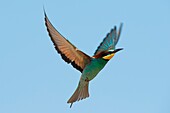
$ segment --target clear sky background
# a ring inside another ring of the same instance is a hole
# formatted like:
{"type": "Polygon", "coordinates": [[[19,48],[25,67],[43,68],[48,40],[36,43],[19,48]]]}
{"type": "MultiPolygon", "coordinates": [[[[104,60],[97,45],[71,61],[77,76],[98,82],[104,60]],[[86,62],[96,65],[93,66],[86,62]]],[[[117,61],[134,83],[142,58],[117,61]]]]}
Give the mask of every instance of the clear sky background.
{"type": "Polygon", "coordinates": [[[0,2],[0,90],[0,113],[170,113],[170,0],[143,0],[139,1],[135,0],[87,0],[83,1],[77,0],[12,0],[5,0],[0,2]],[[66,103],[76,88],[80,77],[80,72],[73,68],[62,60],[55,50],[46,30],[44,23],[43,5],[44,5],[48,16],[53,25],[59,30],[59,32],[80,49],[89,55],[92,55],[102,40],[114,25],[119,26],[122,21],[124,23],[123,30],[117,48],[123,46],[124,50],[118,53],[106,66],[90,84],[90,97],[82,101],[76,102],[70,110],[68,103],[66,103]]]}

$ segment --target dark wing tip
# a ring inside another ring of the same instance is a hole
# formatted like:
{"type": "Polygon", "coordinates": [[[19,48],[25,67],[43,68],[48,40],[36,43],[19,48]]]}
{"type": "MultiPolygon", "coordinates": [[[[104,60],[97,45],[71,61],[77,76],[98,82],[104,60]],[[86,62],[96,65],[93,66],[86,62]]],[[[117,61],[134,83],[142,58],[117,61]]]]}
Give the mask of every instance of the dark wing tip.
{"type": "Polygon", "coordinates": [[[43,8],[44,15],[45,17],[44,16],[45,24],[47,28],[49,34],[50,36],[50,34],[47,23],[48,22],[48,18],[44,7],[43,8]]]}
{"type": "Polygon", "coordinates": [[[121,21],[118,33],[118,38],[119,38],[123,27],[123,23],[121,21]]]}
{"type": "Polygon", "coordinates": [[[121,33],[123,25],[123,23],[120,23],[119,31],[117,33],[117,37],[115,42],[115,46],[119,40],[121,33]]]}
{"type": "Polygon", "coordinates": [[[46,15],[45,6],[43,4],[43,11],[46,18],[47,16],[46,15]]]}

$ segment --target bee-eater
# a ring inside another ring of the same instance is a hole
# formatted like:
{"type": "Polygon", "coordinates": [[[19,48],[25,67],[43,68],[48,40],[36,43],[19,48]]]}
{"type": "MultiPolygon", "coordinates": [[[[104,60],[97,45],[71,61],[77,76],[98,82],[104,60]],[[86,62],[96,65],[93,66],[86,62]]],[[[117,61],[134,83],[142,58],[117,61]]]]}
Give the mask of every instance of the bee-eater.
{"type": "Polygon", "coordinates": [[[45,18],[45,24],[50,37],[57,51],[61,56],[64,61],[68,63],[71,63],[71,65],[82,73],[80,79],[79,83],[77,88],[73,94],[67,102],[67,103],[71,103],[70,108],[74,102],[77,101],[87,98],[89,95],[88,89],[89,83],[103,68],[106,64],[118,51],[122,50],[122,48],[116,49],[115,47],[119,39],[121,32],[122,28],[122,24],[121,22],[120,27],[118,31],[117,32],[116,26],[112,29],[111,30],[103,40],[99,46],[98,47],[93,56],[91,57],[83,52],[77,48],[63,36],[56,30],[49,20],[44,10],[45,18]]]}

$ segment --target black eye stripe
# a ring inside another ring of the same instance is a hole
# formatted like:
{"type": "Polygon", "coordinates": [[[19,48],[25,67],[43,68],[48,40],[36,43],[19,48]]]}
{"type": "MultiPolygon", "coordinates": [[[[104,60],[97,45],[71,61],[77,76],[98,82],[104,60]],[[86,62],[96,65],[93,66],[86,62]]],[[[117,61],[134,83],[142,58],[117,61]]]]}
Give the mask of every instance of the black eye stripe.
{"type": "Polygon", "coordinates": [[[109,53],[105,53],[101,56],[107,56],[108,54],[109,53]]]}
{"type": "Polygon", "coordinates": [[[102,54],[103,57],[109,55],[113,53],[111,52],[106,52],[102,54]]]}
{"type": "Polygon", "coordinates": [[[109,54],[112,54],[114,52],[109,51],[109,54]]]}

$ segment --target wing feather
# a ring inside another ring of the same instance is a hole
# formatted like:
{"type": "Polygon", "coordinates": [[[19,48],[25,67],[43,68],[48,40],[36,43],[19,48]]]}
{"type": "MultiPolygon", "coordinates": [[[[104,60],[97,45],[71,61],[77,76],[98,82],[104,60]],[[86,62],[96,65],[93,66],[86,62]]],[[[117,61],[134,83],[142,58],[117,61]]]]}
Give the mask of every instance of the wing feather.
{"type": "Polygon", "coordinates": [[[118,32],[117,33],[116,27],[115,25],[114,29],[111,29],[110,34],[109,32],[100,44],[94,54],[94,56],[99,54],[100,53],[104,51],[110,50],[110,49],[114,50],[116,45],[119,40],[119,39],[121,32],[123,24],[121,23],[120,27],[118,32]]]}
{"type": "Polygon", "coordinates": [[[91,59],[92,58],[83,52],[79,50],[72,44],[59,33],[53,26],[49,20],[44,10],[45,18],[45,24],[47,28],[47,30],[52,41],[55,47],[55,48],[61,56],[63,60],[64,60],[68,63],[71,63],[72,66],[81,72],[82,72],[85,66],[90,62],[91,59]]]}

